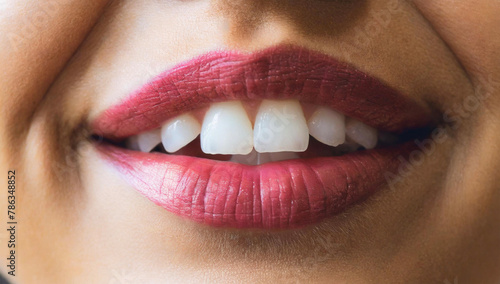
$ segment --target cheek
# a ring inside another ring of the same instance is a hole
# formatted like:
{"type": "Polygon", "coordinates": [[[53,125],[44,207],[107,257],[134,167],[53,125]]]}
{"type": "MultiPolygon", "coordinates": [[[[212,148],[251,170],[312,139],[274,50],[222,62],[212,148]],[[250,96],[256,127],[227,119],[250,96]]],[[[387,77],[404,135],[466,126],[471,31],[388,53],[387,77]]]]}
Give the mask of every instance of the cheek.
{"type": "Polygon", "coordinates": [[[95,22],[106,1],[102,0],[94,1],[90,4],[79,0],[70,0],[63,3],[59,1],[53,1],[55,7],[48,7],[41,2],[20,3],[11,1],[2,4],[2,9],[8,13],[0,13],[0,33],[7,35],[1,43],[0,54],[0,60],[5,66],[9,66],[9,70],[0,78],[1,94],[9,94],[9,99],[2,103],[10,112],[3,113],[1,121],[8,124],[6,128],[8,134],[12,134],[14,145],[18,143],[21,137],[12,131],[12,125],[27,128],[30,119],[57,75],[64,66],[95,22]],[[45,40],[53,38],[57,40],[45,40]]]}
{"type": "Polygon", "coordinates": [[[498,33],[498,27],[500,27],[500,5],[494,1],[485,0],[475,1],[464,1],[451,4],[438,1],[420,0],[416,0],[416,5],[429,20],[439,34],[447,43],[468,71],[475,81],[474,83],[482,84],[481,80],[486,80],[493,75],[498,78],[500,71],[500,54],[497,47],[500,46],[500,33],[498,33]]]}
{"type": "Polygon", "coordinates": [[[222,48],[221,41],[222,34],[220,18],[208,16],[207,4],[199,1],[190,1],[174,4],[170,2],[160,3],[150,3],[143,5],[142,1],[126,1],[120,4],[116,2],[110,7],[102,17],[114,21],[104,20],[99,22],[66,69],[65,76],[56,82],[57,86],[65,95],[79,93],[68,100],[74,109],[81,108],[83,89],[87,99],[86,103],[92,104],[90,116],[92,118],[113,104],[118,102],[124,95],[133,91],[165,70],[179,62],[189,59],[196,55],[218,48],[222,48]]]}

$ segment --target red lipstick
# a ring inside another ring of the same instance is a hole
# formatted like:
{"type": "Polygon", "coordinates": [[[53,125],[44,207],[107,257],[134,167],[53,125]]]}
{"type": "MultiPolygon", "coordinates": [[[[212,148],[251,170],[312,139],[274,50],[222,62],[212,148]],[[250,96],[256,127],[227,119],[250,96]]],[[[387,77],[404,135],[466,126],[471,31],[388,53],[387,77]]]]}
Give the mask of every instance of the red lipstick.
{"type": "MultiPolygon", "coordinates": [[[[395,147],[360,151],[342,156],[290,160],[253,166],[186,156],[136,152],[108,144],[96,145],[104,158],[137,190],[158,205],[176,214],[205,224],[224,227],[278,229],[296,228],[315,223],[341,212],[353,204],[366,198],[386,185],[384,174],[388,171],[394,172],[399,165],[398,157],[407,155],[415,147],[407,143],[395,147]]],[[[162,74],[131,95],[123,102],[107,110],[92,123],[95,133],[111,140],[119,140],[160,126],[166,120],[177,115],[215,102],[230,100],[297,99],[304,102],[327,106],[383,131],[400,132],[425,126],[430,122],[430,113],[420,105],[406,98],[380,81],[346,64],[323,54],[292,46],[280,46],[249,54],[234,52],[211,52],[176,66],[162,74]]]]}

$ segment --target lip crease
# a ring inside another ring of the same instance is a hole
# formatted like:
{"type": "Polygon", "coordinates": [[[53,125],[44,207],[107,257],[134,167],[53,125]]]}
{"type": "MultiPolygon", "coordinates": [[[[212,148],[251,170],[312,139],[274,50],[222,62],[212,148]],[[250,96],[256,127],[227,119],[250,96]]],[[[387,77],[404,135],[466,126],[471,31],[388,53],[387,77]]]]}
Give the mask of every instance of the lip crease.
{"type": "MultiPolygon", "coordinates": [[[[290,229],[310,225],[337,214],[388,185],[384,173],[397,171],[402,156],[406,156],[416,147],[410,142],[388,148],[359,151],[342,156],[291,160],[251,166],[187,156],[132,151],[106,143],[96,145],[104,160],[110,163],[126,181],[142,194],[158,205],[173,213],[204,224],[220,227],[278,229],[290,229]]],[[[169,69],[132,94],[124,101],[103,112],[92,124],[93,132],[110,140],[119,140],[160,126],[164,121],[177,115],[215,102],[231,100],[292,99],[329,107],[383,131],[398,133],[427,126],[431,121],[430,112],[381,82],[347,64],[320,53],[289,45],[281,45],[250,54],[227,51],[210,52],[169,69]]]]}

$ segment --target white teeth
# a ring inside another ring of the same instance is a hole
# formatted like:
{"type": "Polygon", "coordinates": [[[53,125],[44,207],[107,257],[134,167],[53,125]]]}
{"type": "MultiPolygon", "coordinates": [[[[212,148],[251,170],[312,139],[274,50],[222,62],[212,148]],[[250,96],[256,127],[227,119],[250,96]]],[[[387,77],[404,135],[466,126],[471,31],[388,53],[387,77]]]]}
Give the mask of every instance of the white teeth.
{"type": "MultiPolygon", "coordinates": [[[[313,107],[305,106],[306,111],[310,118],[306,121],[302,107],[298,100],[263,100],[257,110],[254,127],[241,101],[222,102],[213,104],[207,109],[202,125],[192,112],[182,114],[164,123],[160,129],[152,130],[126,139],[126,148],[146,152],[150,152],[161,143],[166,151],[170,153],[175,153],[190,143],[200,135],[201,150],[207,154],[233,155],[230,161],[248,165],[256,165],[299,158],[298,152],[304,152],[308,149],[310,135],[320,142],[335,148],[331,155],[340,155],[355,151],[359,148],[372,149],[378,145],[393,144],[398,140],[394,135],[385,134],[355,119],[347,117],[340,113],[331,109],[320,106],[313,107]]],[[[248,106],[253,107],[253,103],[248,106]]]]}
{"type": "Polygon", "coordinates": [[[324,107],[319,107],[312,115],[308,122],[309,131],[310,135],[317,139],[319,141],[325,144],[332,146],[337,146],[345,142],[345,119],[344,115],[328,108],[324,107]]]}
{"type": "Polygon", "coordinates": [[[253,150],[252,133],[252,125],[245,110],[240,101],[231,101],[213,104],[206,113],[201,130],[201,147],[203,152],[209,154],[240,154],[244,155],[249,153],[253,150]]]}
{"type": "Polygon", "coordinates": [[[346,125],[346,135],[355,142],[359,144],[367,149],[373,149],[377,144],[377,131],[376,129],[365,124],[357,120],[353,119],[348,119],[346,125]]]}
{"type": "Polygon", "coordinates": [[[303,152],[308,148],[309,136],[307,124],[300,104],[297,100],[278,101],[264,100],[259,109],[256,118],[254,129],[254,145],[257,152],[303,152]]]}
{"type": "Polygon", "coordinates": [[[145,152],[149,152],[153,149],[159,144],[161,143],[161,134],[160,129],[154,129],[154,130],[143,133],[138,135],[137,140],[137,144],[140,151],[145,152]]]}
{"type": "Polygon", "coordinates": [[[201,130],[201,125],[194,116],[188,113],[189,114],[184,114],[170,120],[163,125],[161,129],[161,134],[162,142],[164,147],[167,152],[172,153],[177,151],[188,144],[196,138],[200,134],[201,130]]]}

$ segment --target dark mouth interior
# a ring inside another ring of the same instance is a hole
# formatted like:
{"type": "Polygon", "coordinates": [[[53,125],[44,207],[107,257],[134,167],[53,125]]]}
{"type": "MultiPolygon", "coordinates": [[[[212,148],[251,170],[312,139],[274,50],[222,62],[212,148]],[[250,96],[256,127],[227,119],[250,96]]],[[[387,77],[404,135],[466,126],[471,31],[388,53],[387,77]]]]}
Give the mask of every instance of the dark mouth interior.
{"type": "MultiPolygon", "coordinates": [[[[320,142],[310,135],[310,137],[308,149],[304,152],[297,153],[300,158],[307,158],[328,157],[341,156],[353,152],[366,150],[365,148],[352,142],[347,139],[346,143],[335,147],[329,146],[320,142]]],[[[392,134],[381,132],[379,132],[379,141],[376,148],[383,148],[405,143],[417,139],[421,140],[429,136],[433,128],[427,127],[428,128],[423,128],[406,131],[400,134],[392,134]]],[[[201,149],[199,136],[186,146],[174,153],[167,153],[162,144],[157,145],[150,153],[161,153],[169,155],[181,155],[223,161],[229,161],[233,155],[219,155],[205,154],[201,149]]],[[[92,139],[99,143],[108,143],[118,147],[126,149],[125,140],[118,141],[114,141],[98,135],[93,135],[92,139]]]]}

